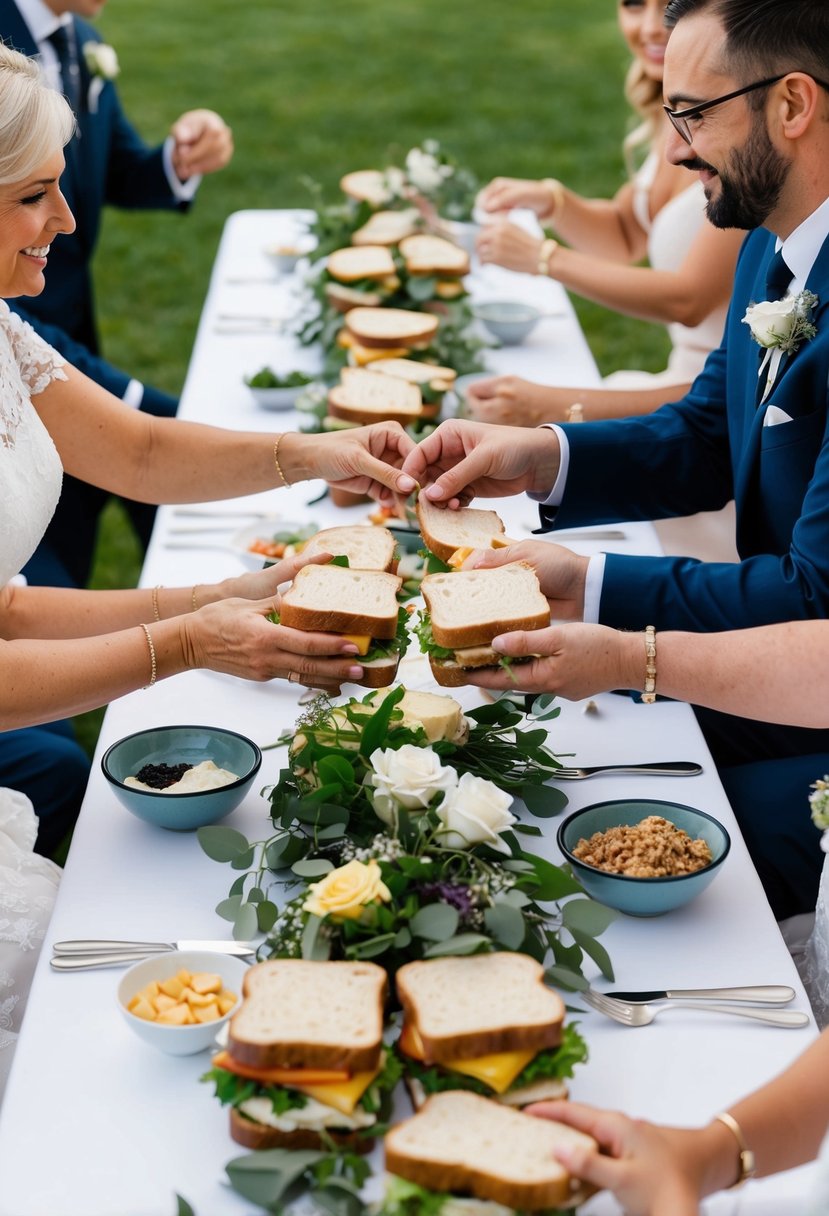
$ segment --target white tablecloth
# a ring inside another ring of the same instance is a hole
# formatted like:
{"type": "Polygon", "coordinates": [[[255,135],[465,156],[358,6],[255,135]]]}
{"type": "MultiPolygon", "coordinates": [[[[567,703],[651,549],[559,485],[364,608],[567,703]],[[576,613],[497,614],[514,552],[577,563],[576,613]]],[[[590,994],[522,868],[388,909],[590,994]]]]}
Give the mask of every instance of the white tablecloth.
{"type": "MultiPolygon", "coordinates": [[[[38,970],[0,1122],[0,1216],[173,1216],[177,1191],[203,1216],[248,1216],[252,1207],[223,1186],[223,1164],[242,1152],[229,1138],[226,1113],[198,1080],[209,1057],[174,1058],[159,1054],[132,1035],[115,1007],[118,971],[54,974],[45,950],[38,970]]],[[[597,697],[597,714],[568,703],[551,727],[551,747],[583,764],[681,759],[698,760],[705,770],[695,778],[604,777],[566,786],[571,810],[618,794],[679,800],[711,812],[732,834],[732,852],[712,886],[690,907],[654,921],[620,917],[602,939],[613,957],[619,987],[631,988],[767,983],[790,983],[798,993],[793,1007],[809,1008],[760,886],[692,712],[680,703],[642,705],[623,695],[597,697]]],[[[96,760],[47,941],[87,937],[162,940],[227,936],[227,925],[212,911],[233,881],[230,870],[207,859],[193,835],[162,832],[131,817],[112,796],[96,760]]],[[[812,1039],[814,1030],[784,1031],[735,1019],[676,1011],[634,1033],[588,1011],[578,1017],[592,1056],[571,1085],[573,1097],[659,1120],[693,1124],[707,1118],[785,1067],[812,1039]]],[[[182,402],[182,416],[247,429],[276,429],[294,418],[258,412],[240,379],[266,361],[284,372],[298,365],[314,371],[314,354],[297,349],[288,335],[221,336],[214,331],[218,312],[253,313],[290,307],[291,280],[248,286],[226,283],[227,276],[262,275],[267,269],[261,247],[295,232],[296,213],[240,213],[230,218],[219,254],[182,402]]],[[[202,722],[231,727],[266,745],[297,719],[299,690],[286,684],[252,685],[197,671],[122,698],[107,711],[98,751],[135,729],[169,723],[202,722]]],[[[476,291],[528,296],[536,292],[567,315],[540,324],[530,346],[496,352],[492,365],[535,378],[590,384],[596,370],[565,297],[555,284],[489,271],[473,280],[476,291]]],[[[141,578],[145,586],[211,581],[239,571],[239,558],[231,549],[168,549],[170,542],[211,541],[210,532],[182,538],[171,529],[200,523],[163,509],[141,578]]],[[[712,1200],[706,1211],[770,1216],[799,1210],[807,1171],[798,1171],[712,1200]]],[[[255,507],[328,526],[335,516],[328,503],[307,506],[317,486],[308,484],[224,506],[255,507]]],[[[257,790],[276,779],[284,754],[265,752],[260,784],[226,822],[257,840],[268,833],[267,805],[257,790]]],[[[651,526],[624,524],[625,539],[611,543],[583,542],[580,551],[658,552],[651,526]]],[[[527,536],[536,516],[527,499],[493,502],[511,535],[527,536]]],[[[432,687],[423,659],[405,659],[400,678],[409,685],[432,687]]],[[[619,1211],[607,1196],[597,1196],[583,1211],[598,1216],[619,1211]]],[[[538,850],[557,860],[554,822],[538,850]]],[[[364,517],[365,507],[336,513],[337,521],[364,517]]],[[[467,707],[477,694],[463,693],[467,707]]]]}

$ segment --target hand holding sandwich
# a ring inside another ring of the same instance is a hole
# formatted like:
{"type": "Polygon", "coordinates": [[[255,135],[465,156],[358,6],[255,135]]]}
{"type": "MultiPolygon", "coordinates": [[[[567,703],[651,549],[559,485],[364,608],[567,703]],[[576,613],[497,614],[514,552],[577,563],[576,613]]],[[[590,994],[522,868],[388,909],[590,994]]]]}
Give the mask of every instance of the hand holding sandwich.
{"type": "Polygon", "coordinates": [[[549,692],[573,700],[580,700],[611,689],[642,687],[645,660],[642,633],[618,631],[605,626],[570,622],[537,630],[502,633],[491,642],[494,651],[518,661],[506,671],[503,667],[491,667],[468,672],[467,683],[491,689],[537,693],[549,692]]]}
{"type": "Polygon", "coordinates": [[[453,508],[466,503],[474,497],[502,497],[526,491],[546,494],[552,489],[559,471],[560,453],[559,441],[554,431],[547,428],[530,430],[452,419],[445,422],[407,454],[401,471],[426,488],[420,492],[429,500],[453,508]]]}
{"type": "Polygon", "coordinates": [[[583,615],[585,582],[589,558],[576,554],[563,546],[544,541],[526,540],[504,547],[473,552],[463,564],[466,569],[494,568],[518,561],[528,563],[535,571],[542,592],[549,602],[552,616],[559,620],[580,621],[583,615]]]}

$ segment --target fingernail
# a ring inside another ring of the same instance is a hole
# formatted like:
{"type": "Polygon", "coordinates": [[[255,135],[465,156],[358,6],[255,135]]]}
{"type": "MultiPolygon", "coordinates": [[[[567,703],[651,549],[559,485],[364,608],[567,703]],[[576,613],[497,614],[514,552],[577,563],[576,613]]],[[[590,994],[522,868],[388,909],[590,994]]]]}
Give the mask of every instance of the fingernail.
{"type": "Polygon", "coordinates": [[[344,647],[341,653],[345,656],[349,657],[358,654],[359,650],[356,645],[350,644],[344,647]]]}
{"type": "Polygon", "coordinates": [[[353,666],[348,669],[348,675],[350,679],[355,680],[360,679],[363,674],[363,668],[359,666],[353,666]]]}
{"type": "Polygon", "coordinates": [[[494,650],[498,653],[505,653],[505,648],[502,636],[498,636],[490,643],[493,650],[494,650]]]}
{"type": "Polygon", "coordinates": [[[436,485],[432,485],[421,491],[427,498],[436,501],[440,500],[443,496],[442,488],[436,485]]]}
{"type": "Polygon", "coordinates": [[[409,494],[417,488],[417,483],[413,478],[408,475],[402,474],[397,478],[397,486],[398,490],[404,493],[409,494]]]}

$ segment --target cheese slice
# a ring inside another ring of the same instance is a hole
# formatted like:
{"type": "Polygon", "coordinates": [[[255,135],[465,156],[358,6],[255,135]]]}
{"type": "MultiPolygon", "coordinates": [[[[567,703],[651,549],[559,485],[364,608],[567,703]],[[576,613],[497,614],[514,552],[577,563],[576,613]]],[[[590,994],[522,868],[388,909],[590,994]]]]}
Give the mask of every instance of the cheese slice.
{"type": "Polygon", "coordinates": [[[370,648],[372,639],[370,635],[363,635],[341,634],[344,640],[353,644],[357,647],[359,655],[366,655],[370,648]]]}
{"type": "MultiPolygon", "coordinates": [[[[461,1073],[482,1081],[500,1095],[505,1092],[536,1055],[536,1050],[525,1050],[494,1053],[468,1059],[456,1059],[440,1064],[444,1069],[461,1073]]],[[[421,1037],[416,1028],[409,1023],[405,1023],[400,1035],[399,1044],[402,1051],[414,1059],[425,1061],[425,1051],[421,1037]]]]}
{"type": "Polygon", "coordinates": [[[301,1069],[281,1067],[258,1067],[241,1064],[225,1050],[212,1057],[212,1067],[219,1067],[245,1078],[255,1080],[264,1085],[282,1085],[298,1088],[302,1082],[315,1085],[324,1084],[337,1084],[350,1081],[348,1070],[326,1069],[301,1069]]]}
{"type": "Polygon", "coordinates": [[[347,1081],[317,1085],[300,1083],[292,1085],[294,1089],[346,1115],[351,1115],[363,1095],[380,1073],[381,1067],[372,1070],[356,1073],[347,1081]]]}
{"type": "Polygon", "coordinates": [[[453,569],[459,569],[474,550],[472,547],[464,546],[456,549],[447,560],[447,565],[453,569]]]}

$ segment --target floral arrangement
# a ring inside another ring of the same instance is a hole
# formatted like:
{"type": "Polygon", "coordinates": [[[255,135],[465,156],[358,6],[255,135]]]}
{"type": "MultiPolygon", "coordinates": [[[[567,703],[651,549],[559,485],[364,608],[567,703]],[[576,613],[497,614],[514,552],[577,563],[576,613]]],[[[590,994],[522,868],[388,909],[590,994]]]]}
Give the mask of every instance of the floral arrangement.
{"type": "Polygon", "coordinates": [[[419,711],[418,697],[399,686],[336,706],[320,695],[299,722],[295,733],[279,740],[289,747],[288,764],[269,793],[274,833],[256,843],[227,826],[200,828],[200,844],[211,857],[241,872],[217,910],[240,940],[267,933],[259,957],[374,959],[391,972],[408,960],[506,949],[526,952],[547,965],[548,980],[567,989],[585,988],[581,965],[587,954],[609,979],[613,973],[608,953],[597,940],[615,915],[591,900],[570,871],[526,850],[524,841],[543,832],[511,808],[519,797],[531,816],[542,819],[557,815],[567,803],[563,792],[546,784],[560,764],[545,746],[547,732],[541,723],[558,715],[549,698],[539,698],[529,718],[505,699],[464,714],[450,697],[432,698],[449,708],[436,719],[419,711]]]}
{"type": "Polygon", "coordinates": [[[803,291],[776,301],[765,301],[753,304],[747,310],[741,321],[749,326],[752,338],[766,351],[757,376],[767,375],[762,400],[767,397],[776,379],[783,356],[794,354],[804,340],[810,340],[816,336],[816,328],[812,320],[812,313],[818,302],[818,297],[810,291],[803,291]]]}
{"type": "Polygon", "coordinates": [[[823,779],[818,779],[811,785],[812,792],[809,796],[810,811],[812,820],[816,827],[824,831],[829,830],[829,775],[824,775],[823,779]]]}
{"type": "Polygon", "coordinates": [[[471,219],[480,184],[477,178],[467,167],[463,166],[434,139],[425,139],[421,145],[413,147],[406,153],[402,168],[390,167],[384,173],[393,197],[408,200],[424,200],[443,218],[456,221],[467,221],[471,219]]]}
{"type": "Polygon", "coordinates": [[[91,75],[105,81],[112,81],[117,77],[120,71],[120,67],[117,54],[113,47],[102,42],[88,41],[83,46],[83,51],[86,64],[91,75]]]}

